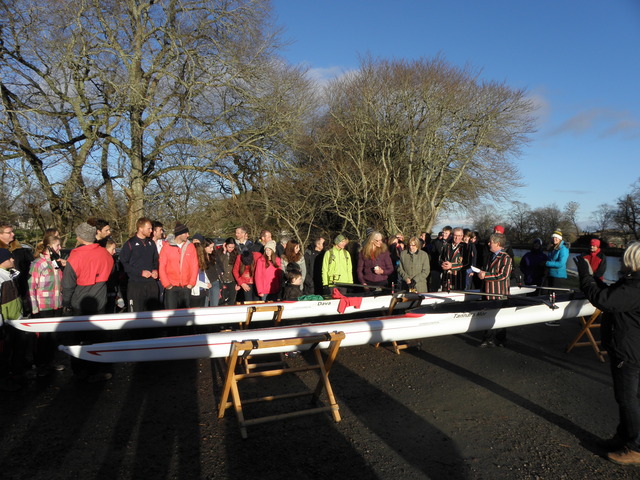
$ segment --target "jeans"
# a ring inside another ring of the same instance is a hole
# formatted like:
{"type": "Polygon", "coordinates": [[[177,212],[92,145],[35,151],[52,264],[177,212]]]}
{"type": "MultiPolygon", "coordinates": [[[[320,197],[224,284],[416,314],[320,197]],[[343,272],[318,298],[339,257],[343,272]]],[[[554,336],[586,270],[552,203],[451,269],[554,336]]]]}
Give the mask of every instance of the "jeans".
{"type": "Polygon", "coordinates": [[[173,287],[169,289],[165,289],[164,298],[165,308],[167,309],[190,308],[191,289],[184,287],[173,286],[173,287]]]}
{"type": "Polygon", "coordinates": [[[635,366],[622,361],[614,355],[611,355],[611,367],[615,399],[618,404],[619,410],[619,424],[617,428],[618,436],[624,440],[629,448],[640,453],[640,401],[638,397],[640,381],[640,367],[635,366]]]}
{"type": "Polygon", "coordinates": [[[220,281],[215,281],[211,282],[211,287],[208,292],[208,306],[218,306],[220,299],[220,281]]]}

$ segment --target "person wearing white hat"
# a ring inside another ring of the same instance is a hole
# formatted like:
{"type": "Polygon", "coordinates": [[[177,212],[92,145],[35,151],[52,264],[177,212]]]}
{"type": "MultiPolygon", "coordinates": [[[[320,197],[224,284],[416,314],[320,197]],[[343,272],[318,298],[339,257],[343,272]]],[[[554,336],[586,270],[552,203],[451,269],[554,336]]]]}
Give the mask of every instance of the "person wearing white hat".
{"type": "Polygon", "coordinates": [[[281,260],[276,253],[276,242],[272,240],[268,240],[264,245],[264,254],[255,253],[255,263],[254,278],[256,291],[260,299],[264,301],[275,301],[280,293],[283,274],[281,260]]]}
{"type": "MultiPolygon", "coordinates": [[[[561,230],[557,229],[551,236],[552,243],[550,251],[548,253],[548,259],[546,263],[547,270],[546,283],[547,287],[553,287],[558,286],[559,279],[566,279],[567,277],[566,265],[569,257],[569,250],[564,243],[561,230]]],[[[546,325],[551,326],[559,326],[561,321],[557,320],[556,321],[546,322],[546,325]]]]}
{"type": "Polygon", "coordinates": [[[552,287],[557,286],[558,282],[558,279],[566,279],[567,277],[566,265],[569,257],[569,251],[564,243],[561,230],[557,229],[551,236],[552,244],[550,252],[548,254],[548,259],[545,266],[548,268],[547,282],[547,286],[552,287]]]}

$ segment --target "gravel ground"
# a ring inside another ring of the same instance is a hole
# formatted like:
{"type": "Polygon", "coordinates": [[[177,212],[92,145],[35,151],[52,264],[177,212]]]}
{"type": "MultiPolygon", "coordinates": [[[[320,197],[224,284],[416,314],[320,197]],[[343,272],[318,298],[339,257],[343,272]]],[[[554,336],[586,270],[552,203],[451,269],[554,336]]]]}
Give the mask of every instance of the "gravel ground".
{"type": "MultiPolygon", "coordinates": [[[[633,479],[640,478],[640,467],[619,467],[605,460],[597,442],[612,436],[616,426],[617,410],[613,397],[608,364],[600,363],[590,348],[581,347],[566,355],[563,350],[578,330],[576,318],[556,327],[537,325],[510,329],[506,348],[478,349],[480,334],[457,335],[422,340],[420,348],[414,346],[396,355],[386,349],[367,346],[342,349],[330,375],[343,420],[336,424],[328,413],[324,413],[249,427],[249,438],[242,441],[234,413],[229,410],[223,419],[217,419],[216,406],[220,384],[216,364],[208,360],[116,365],[113,380],[100,384],[76,383],[68,369],[36,380],[19,392],[0,394],[0,466],[3,479],[195,479],[283,479],[385,479],[392,478],[425,479],[633,479]]],[[[241,385],[244,394],[295,390],[316,380],[301,374],[241,385]]],[[[246,407],[246,417],[285,411],[292,405],[283,401],[246,407]]],[[[306,355],[289,359],[290,365],[306,364],[306,355]]]]}

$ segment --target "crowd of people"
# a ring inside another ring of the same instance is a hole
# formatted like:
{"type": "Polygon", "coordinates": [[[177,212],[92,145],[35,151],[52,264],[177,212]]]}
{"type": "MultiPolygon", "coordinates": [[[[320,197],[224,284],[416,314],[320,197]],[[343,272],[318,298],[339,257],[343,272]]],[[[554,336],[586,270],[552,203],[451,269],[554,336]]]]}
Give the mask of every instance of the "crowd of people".
{"type": "MultiPolygon", "coordinates": [[[[369,230],[362,246],[339,233],[328,249],[325,237],[317,237],[305,251],[297,240],[284,236],[277,245],[270,231],[264,229],[254,243],[244,227],[235,228],[235,235],[217,247],[214,240],[197,233],[190,238],[189,227],[178,222],[170,235],[165,235],[163,224],[143,217],[136,222],[136,233],[121,246],[118,257],[108,221],[93,218],[75,228],[76,246],[66,259],[61,257],[61,236],[55,228],[47,230],[33,252],[16,241],[13,226],[0,223],[0,309],[3,319],[15,319],[28,315],[43,317],[105,313],[127,310],[132,312],[222,305],[254,301],[313,299],[320,295],[340,295],[350,288],[362,293],[393,288],[425,292],[453,289],[481,288],[488,300],[508,294],[514,268],[514,257],[501,226],[497,225],[486,243],[480,241],[477,233],[466,229],[445,227],[434,240],[425,231],[406,240],[400,232],[386,240],[381,232],[369,230]]],[[[576,258],[581,287],[592,303],[604,312],[602,340],[610,356],[615,396],[621,414],[616,434],[609,442],[609,459],[619,464],[640,464],[640,405],[638,393],[640,373],[640,302],[639,298],[640,242],[632,243],[622,259],[626,275],[613,286],[602,282],[607,263],[598,239],[591,239],[589,253],[576,258]]],[[[18,330],[3,322],[0,341],[0,390],[17,390],[31,377],[64,368],[54,362],[57,342],[80,342],[105,341],[105,332],[72,333],[62,340],[51,334],[34,335],[18,330]]],[[[525,284],[557,286],[559,279],[567,278],[566,265],[569,253],[560,230],[553,232],[546,252],[541,239],[533,240],[531,250],[522,257],[519,266],[525,284]]],[[[108,365],[72,359],[71,367],[79,380],[100,381],[112,378],[108,365]]],[[[480,347],[501,346],[507,337],[504,329],[486,331],[480,347]]]]}
{"type": "MultiPolygon", "coordinates": [[[[220,245],[199,233],[191,236],[188,226],[178,222],[167,235],[163,223],[144,217],[137,220],[135,233],[120,247],[118,256],[109,223],[103,219],[90,219],[75,228],[76,246],[66,259],[61,258],[61,235],[54,229],[47,230],[33,252],[15,239],[13,227],[5,223],[0,228],[0,248],[3,318],[12,319],[29,315],[41,317],[200,307],[236,304],[240,302],[311,299],[348,293],[368,294],[389,290],[410,290],[418,292],[480,288],[491,298],[509,293],[509,283],[513,273],[513,253],[507,243],[503,228],[499,224],[485,244],[476,233],[467,229],[445,227],[434,240],[425,232],[406,239],[401,232],[386,239],[380,231],[368,230],[362,244],[339,233],[329,242],[324,236],[316,237],[305,250],[298,240],[283,235],[277,244],[269,230],[263,229],[254,242],[245,227],[240,226],[220,245]]],[[[87,333],[54,340],[52,333],[34,337],[6,326],[3,331],[2,377],[42,374],[60,367],[54,363],[56,343],[62,340],[69,342],[90,342],[96,340],[87,333]]],[[[552,237],[552,248],[545,254],[540,240],[534,241],[532,250],[523,257],[520,267],[528,284],[542,284],[544,275],[550,285],[567,274],[564,266],[568,251],[558,230],[552,237]]],[[[71,364],[75,374],[91,381],[110,378],[111,371],[74,360],[71,364]]],[[[481,346],[500,346],[505,340],[504,332],[488,331],[481,346]]],[[[594,271],[601,272],[605,261],[598,249],[593,249],[591,260],[594,271]]]]}

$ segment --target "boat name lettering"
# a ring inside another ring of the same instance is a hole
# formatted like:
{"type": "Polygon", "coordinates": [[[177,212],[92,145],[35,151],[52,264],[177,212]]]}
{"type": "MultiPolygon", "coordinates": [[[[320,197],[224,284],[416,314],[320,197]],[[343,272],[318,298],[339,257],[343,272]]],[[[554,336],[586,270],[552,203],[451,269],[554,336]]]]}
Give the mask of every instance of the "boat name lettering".
{"type": "Polygon", "coordinates": [[[458,313],[454,314],[454,318],[463,318],[477,316],[484,316],[488,313],[484,311],[476,311],[478,312],[464,313],[458,313]]]}
{"type": "Polygon", "coordinates": [[[317,305],[320,306],[328,306],[332,304],[332,302],[328,301],[324,301],[322,302],[318,302],[317,305]]]}

